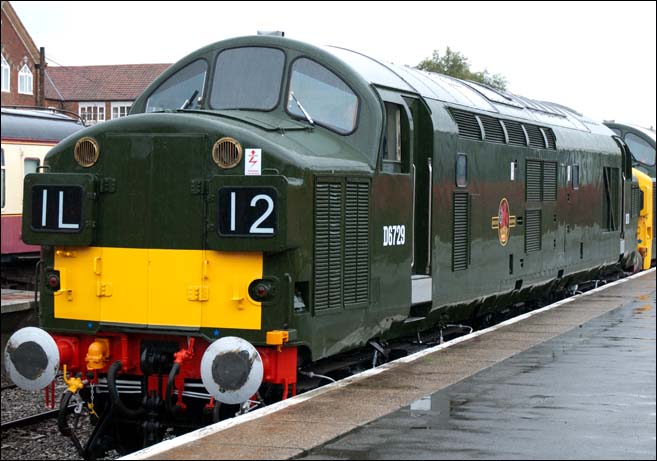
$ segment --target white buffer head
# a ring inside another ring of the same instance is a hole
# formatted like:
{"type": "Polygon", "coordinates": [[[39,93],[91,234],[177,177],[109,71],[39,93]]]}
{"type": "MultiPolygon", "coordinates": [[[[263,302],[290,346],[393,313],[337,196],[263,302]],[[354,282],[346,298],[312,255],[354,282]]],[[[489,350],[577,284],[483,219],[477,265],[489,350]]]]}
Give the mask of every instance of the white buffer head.
{"type": "Polygon", "coordinates": [[[201,376],[204,386],[213,397],[220,402],[228,404],[240,404],[246,401],[258,391],[263,378],[263,366],[261,357],[255,347],[245,340],[237,337],[224,337],[212,343],[205,352],[201,361],[201,376]]]}
{"type": "Polygon", "coordinates": [[[25,327],[15,332],[8,340],[4,353],[5,368],[9,377],[19,388],[30,391],[37,391],[43,389],[54,380],[59,368],[60,358],[58,347],[52,336],[43,330],[35,327],[25,327]]]}

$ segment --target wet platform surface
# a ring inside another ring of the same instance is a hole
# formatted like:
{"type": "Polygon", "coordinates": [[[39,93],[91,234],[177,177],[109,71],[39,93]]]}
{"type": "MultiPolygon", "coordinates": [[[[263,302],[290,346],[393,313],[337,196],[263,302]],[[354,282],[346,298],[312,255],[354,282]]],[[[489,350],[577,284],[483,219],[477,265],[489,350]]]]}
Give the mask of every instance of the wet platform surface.
{"type": "Polygon", "coordinates": [[[458,340],[397,361],[235,419],[219,423],[130,455],[126,459],[321,459],[572,458],[655,458],[655,270],[592,293],[458,340]]]}
{"type": "Polygon", "coordinates": [[[655,459],[656,412],[655,347],[656,332],[654,279],[651,299],[629,299],[623,306],[588,322],[575,329],[508,359],[450,387],[418,400],[393,413],[313,450],[298,459],[600,459],[655,459]]]}

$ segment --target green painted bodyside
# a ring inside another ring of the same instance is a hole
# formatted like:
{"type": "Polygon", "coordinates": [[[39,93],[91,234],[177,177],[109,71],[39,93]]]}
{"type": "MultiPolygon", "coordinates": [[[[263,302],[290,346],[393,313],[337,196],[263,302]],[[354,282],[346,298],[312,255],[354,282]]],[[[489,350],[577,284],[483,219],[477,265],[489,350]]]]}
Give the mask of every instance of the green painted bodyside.
{"type": "MultiPolygon", "coordinates": [[[[499,308],[530,293],[532,287],[577,281],[576,277],[620,262],[620,232],[602,232],[603,167],[622,168],[620,151],[608,135],[555,128],[558,149],[549,151],[462,139],[444,103],[390,90],[374,88],[342,62],[318,48],[274,37],[249,37],[213,44],[183,59],[152,84],[133,105],[132,116],[96,125],[52,149],[45,161],[51,169],[36,179],[76,185],[93,177],[93,225],[90,239],[81,244],[95,246],[264,252],[264,277],[277,281],[277,297],[263,305],[262,330],[222,330],[221,335],[238,335],[256,344],[264,344],[266,330],[289,329],[293,344],[307,348],[314,360],[365,344],[371,339],[404,333],[403,321],[414,312],[411,306],[411,275],[432,275],[432,304],[420,306],[426,326],[440,319],[458,320],[499,308]],[[294,57],[307,56],[337,73],[359,95],[359,120],[356,130],[347,137],[290,117],[281,104],[271,112],[239,111],[192,111],[142,114],[147,96],[177,70],[200,57],[210,62],[210,82],[215,55],[222,49],[254,44],[279,47],[287,53],[286,71],[294,57]],[[360,305],[317,312],[314,308],[315,190],[316,182],[334,181],[341,185],[354,178],[369,183],[369,301],[360,305]],[[274,186],[279,194],[278,236],[268,239],[220,237],[216,231],[216,191],[219,186],[274,186]],[[523,217],[526,212],[524,171],[526,158],[558,161],[558,201],[538,204],[543,211],[542,252],[524,253],[524,226],[514,227],[507,245],[503,247],[490,224],[502,198],[508,199],[512,216],[523,217]],[[404,106],[409,124],[402,137],[404,157],[399,173],[382,172],[381,157],[384,121],[383,100],[404,106]],[[471,198],[471,263],[466,271],[452,271],[452,193],[466,190],[471,198]],[[261,148],[263,153],[262,176],[244,176],[244,159],[235,169],[221,169],[212,161],[212,145],[225,135],[236,139],[246,148],[261,148]],[[94,137],[100,145],[100,160],[90,168],[79,167],[73,157],[74,142],[82,136],[94,137]],[[469,159],[469,181],[466,189],[455,186],[455,154],[466,153],[469,159]],[[403,245],[383,246],[383,226],[404,226],[408,234],[403,245]],[[580,164],[581,189],[571,190],[564,180],[567,164],[580,164]],[[514,182],[509,179],[510,161],[519,164],[514,182]],[[514,254],[514,274],[509,273],[509,255],[514,254]],[[432,157],[431,182],[426,163],[432,157]],[[429,190],[432,206],[429,222],[429,190]],[[521,279],[522,290],[514,290],[521,279]]],[[[42,286],[41,325],[51,330],[89,332],[101,329],[121,329],[119,325],[96,325],[53,318],[53,296],[42,286]]],[[[24,228],[27,243],[67,246],[81,245],[71,236],[44,236],[24,228]]],[[[53,248],[48,246],[43,249],[44,268],[53,267],[53,248]]],[[[636,246],[626,234],[626,259],[636,246]]],[[[214,338],[209,328],[198,333],[214,338]]],[[[625,198],[629,204],[629,186],[627,182],[625,198]]],[[[31,212],[26,200],[25,216],[31,212]]]]}

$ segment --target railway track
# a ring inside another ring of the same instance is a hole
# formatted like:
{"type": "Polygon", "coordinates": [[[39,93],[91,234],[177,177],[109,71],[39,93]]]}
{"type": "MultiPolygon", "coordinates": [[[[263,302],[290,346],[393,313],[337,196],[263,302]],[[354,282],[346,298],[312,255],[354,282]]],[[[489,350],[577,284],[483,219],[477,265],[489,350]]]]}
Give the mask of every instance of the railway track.
{"type": "MultiPolygon", "coordinates": [[[[53,409],[55,410],[50,410],[37,414],[1,423],[1,431],[3,432],[10,429],[16,428],[20,428],[30,426],[51,419],[56,419],[60,411],[59,409],[53,409]]],[[[71,413],[74,409],[76,405],[70,405],[68,408],[68,412],[71,413]]]]}

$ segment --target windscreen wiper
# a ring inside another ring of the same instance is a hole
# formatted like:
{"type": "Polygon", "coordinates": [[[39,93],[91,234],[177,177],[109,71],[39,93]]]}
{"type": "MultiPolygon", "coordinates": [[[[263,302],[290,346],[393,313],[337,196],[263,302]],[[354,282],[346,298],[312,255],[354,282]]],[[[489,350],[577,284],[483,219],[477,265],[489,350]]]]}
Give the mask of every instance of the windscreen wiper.
{"type": "Polygon", "coordinates": [[[314,126],[314,122],[310,115],[309,114],[305,109],[299,100],[295,95],[293,91],[292,92],[291,90],[290,95],[294,100],[300,109],[311,126],[314,126]]]}
{"type": "Polygon", "coordinates": [[[198,94],[199,92],[197,88],[192,94],[190,98],[186,100],[185,101],[179,110],[185,110],[194,100],[198,94]]]}

